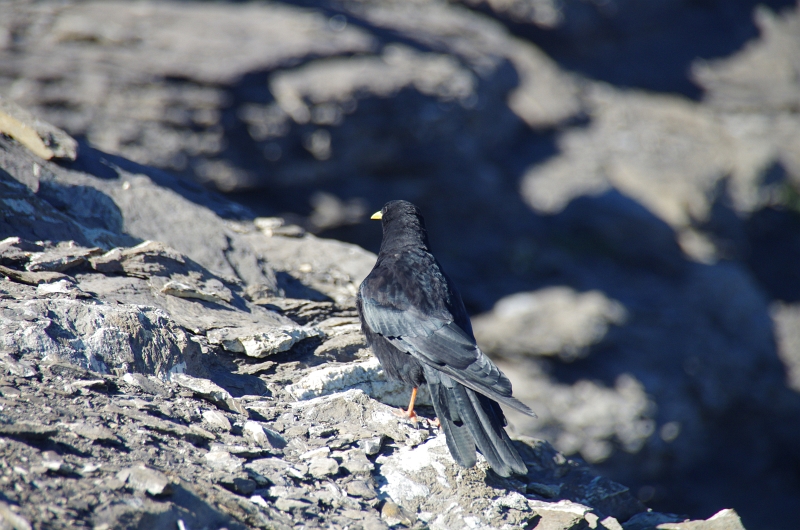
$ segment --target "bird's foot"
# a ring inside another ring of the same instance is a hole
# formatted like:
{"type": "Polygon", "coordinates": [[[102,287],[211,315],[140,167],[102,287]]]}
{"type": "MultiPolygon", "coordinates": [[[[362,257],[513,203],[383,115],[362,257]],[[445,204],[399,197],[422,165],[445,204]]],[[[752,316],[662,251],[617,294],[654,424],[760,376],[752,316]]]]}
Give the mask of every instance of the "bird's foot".
{"type": "Polygon", "coordinates": [[[394,414],[402,418],[409,419],[414,422],[418,422],[418,417],[416,413],[411,409],[410,411],[401,408],[394,410],[394,414]]]}
{"type": "Polygon", "coordinates": [[[437,416],[435,419],[431,421],[431,424],[436,428],[440,428],[441,426],[440,420],[437,416]]]}

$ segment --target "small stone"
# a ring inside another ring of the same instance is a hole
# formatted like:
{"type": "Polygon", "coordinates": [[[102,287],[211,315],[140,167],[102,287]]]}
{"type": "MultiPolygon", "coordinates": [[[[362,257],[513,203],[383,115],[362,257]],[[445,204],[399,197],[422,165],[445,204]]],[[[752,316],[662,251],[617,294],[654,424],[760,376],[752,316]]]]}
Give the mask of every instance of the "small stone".
{"type": "Polygon", "coordinates": [[[224,404],[219,405],[226,407],[229,411],[246,416],[248,413],[244,406],[239,399],[235,398],[229,398],[224,401],[224,404]]]}
{"type": "Polygon", "coordinates": [[[248,474],[261,486],[267,485],[288,486],[290,481],[286,477],[291,467],[284,459],[274,458],[262,458],[253,460],[249,462],[244,466],[248,474]]]}
{"type": "Polygon", "coordinates": [[[367,455],[371,456],[375,455],[380,452],[383,443],[384,437],[382,436],[375,437],[361,440],[358,443],[358,447],[364,451],[367,455]]]}
{"type": "Polygon", "coordinates": [[[282,498],[278,498],[274,504],[277,509],[284,512],[289,512],[297,510],[303,510],[312,506],[312,502],[306,500],[298,499],[282,498]]]}
{"type": "Polygon", "coordinates": [[[560,485],[551,485],[532,482],[532,483],[527,484],[526,489],[527,493],[532,493],[548,499],[552,498],[556,498],[559,494],[561,489],[560,485]]]}
{"type": "Polygon", "coordinates": [[[175,280],[170,280],[161,288],[161,293],[181,298],[196,299],[214,303],[230,303],[232,300],[232,292],[227,288],[218,280],[211,280],[204,282],[202,287],[196,282],[183,282],[175,280]]]}
{"type": "Polygon", "coordinates": [[[123,273],[124,269],[122,265],[123,254],[121,248],[115,248],[100,256],[94,257],[89,260],[92,267],[98,272],[111,274],[112,273],[123,273]]]}
{"type": "Polygon", "coordinates": [[[26,519],[12,511],[9,505],[4,502],[0,501],[0,528],[12,530],[31,530],[32,526],[26,519]]]}
{"type": "Polygon", "coordinates": [[[705,520],[658,524],[658,530],[745,530],[740,518],[734,509],[723,509],[705,520]]]}
{"type": "Polygon", "coordinates": [[[243,495],[251,495],[255,490],[256,486],[256,482],[250,478],[227,475],[218,481],[220,485],[233,492],[243,495]]]}
{"type": "Polygon", "coordinates": [[[158,471],[141,464],[136,466],[122,470],[117,475],[117,479],[126,484],[132,489],[140,491],[144,491],[153,496],[164,495],[168,495],[172,493],[171,483],[167,476],[158,471]]]}
{"type": "Polygon", "coordinates": [[[245,458],[245,459],[250,458],[262,457],[270,453],[270,451],[259,446],[235,444],[211,444],[210,449],[211,452],[215,452],[226,451],[235,456],[245,458]]]}
{"type": "Polygon", "coordinates": [[[368,485],[365,481],[359,480],[350,481],[346,486],[346,491],[348,495],[365,499],[367,500],[375,498],[377,495],[373,488],[368,485]]]}
{"type": "Polygon", "coordinates": [[[318,479],[337,474],[339,471],[339,464],[331,458],[321,457],[321,458],[313,458],[309,464],[309,472],[313,477],[318,479]]]}
{"type": "Polygon", "coordinates": [[[409,432],[405,441],[405,445],[409,447],[415,447],[423,443],[430,437],[430,433],[427,430],[421,429],[417,430],[413,430],[409,432]]]}
{"type": "Polygon", "coordinates": [[[90,463],[83,466],[83,468],[79,470],[79,474],[85,477],[93,474],[100,470],[102,466],[101,464],[90,463]]]}
{"type": "Polygon", "coordinates": [[[43,283],[50,283],[69,279],[66,275],[55,272],[36,272],[20,271],[0,265],[0,275],[10,278],[13,281],[29,285],[37,286],[43,283]]]}
{"type": "Polygon", "coordinates": [[[249,500],[253,503],[265,508],[269,507],[270,505],[262,496],[258,495],[254,495],[249,498],[249,500]]]}
{"type": "Polygon", "coordinates": [[[42,455],[42,466],[48,470],[57,473],[67,475],[74,473],[74,469],[69,464],[65,463],[62,457],[53,451],[45,451],[42,455]]]}
{"type": "Polygon", "coordinates": [[[349,437],[338,437],[327,441],[327,446],[333,450],[336,449],[340,449],[351,444],[352,444],[353,440],[349,437]]]}
{"type": "Polygon", "coordinates": [[[392,501],[387,500],[384,504],[381,510],[381,517],[385,522],[391,526],[401,524],[407,526],[412,526],[416,520],[416,517],[410,514],[397,504],[392,501]]]}
{"type": "Polygon", "coordinates": [[[0,436],[28,439],[41,439],[48,438],[56,434],[59,431],[55,428],[30,422],[17,422],[12,424],[0,425],[0,436]]]}
{"type": "Polygon", "coordinates": [[[317,425],[309,428],[309,436],[316,438],[327,438],[335,434],[336,434],[336,429],[332,427],[325,425],[317,425]]]}
{"type": "Polygon", "coordinates": [[[9,355],[3,355],[0,352],[0,366],[4,366],[7,372],[20,377],[27,378],[35,377],[38,373],[35,365],[28,361],[24,361],[22,360],[18,361],[14,359],[9,355]]]}
{"type": "Polygon", "coordinates": [[[312,491],[309,495],[310,498],[320,504],[330,507],[337,508],[341,506],[341,500],[344,495],[342,491],[331,483],[327,483],[323,488],[312,491]]]}
{"type": "Polygon", "coordinates": [[[286,471],[287,475],[291,477],[299,480],[303,480],[309,472],[309,466],[305,464],[299,463],[293,466],[289,466],[286,471]]]}
{"type": "Polygon", "coordinates": [[[212,433],[204,429],[197,425],[190,425],[188,429],[184,433],[184,438],[193,443],[204,443],[211,440],[215,440],[216,436],[212,433]]]}
{"type": "MultiPolygon", "coordinates": [[[[125,486],[125,482],[116,477],[106,478],[104,482],[105,487],[109,490],[113,490],[114,491],[119,490],[125,486]]],[[[127,479],[127,475],[125,475],[126,481],[127,479]]]]}
{"type": "Polygon", "coordinates": [[[231,473],[239,470],[242,466],[244,459],[233,456],[230,452],[224,451],[213,451],[206,453],[205,458],[207,464],[213,468],[231,473]]]}
{"type": "Polygon", "coordinates": [[[66,425],[73,432],[84,438],[94,441],[114,442],[113,443],[119,442],[119,438],[109,429],[100,425],[94,425],[81,422],[72,423],[66,425]]]}
{"type": "Polygon", "coordinates": [[[578,509],[572,510],[568,507],[562,506],[561,502],[556,504],[539,501],[543,506],[534,506],[533,509],[540,518],[537,527],[543,530],[563,530],[577,528],[584,528],[588,527],[588,522],[585,517],[588,507],[582,510],[578,509]]]}
{"type": "Polygon", "coordinates": [[[602,528],[606,530],[623,530],[623,528],[616,518],[609,516],[601,520],[599,524],[602,528]]]}
{"type": "Polygon", "coordinates": [[[315,449],[309,451],[300,455],[298,459],[305,460],[310,460],[316,458],[321,458],[326,457],[330,455],[331,451],[329,447],[326,446],[315,449]]]}
{"type": "Polygon", "coordinates": [[[259,363],[253,364],[249,364],[241,365],[238,369],[236,373],[242,374],[253,375],[270,370],[274,366],[278,363],[271,361],[266,361],[259,363]]]}
{"type": "Polygon", "coordinates": [[[50,283],[40,283],[37,287],[36,291],[38,296],[42,297],[46,297],[50,295],[67,295],[73,298],[91,298],[91,296],[82,290],[70,279],[63,279],[50,283]]]}
{"type": "Polygon", "coordinates": [[[51,248],[31,255],[30,260],[25,267],[28,271],[37,272],[47,271],[50,272],[64,272],[70,269],[81,266],[87,262],[89,258],[102,254],[102,250],[98,248],[87,248],[77,245],[74,241],[70,241],[67,245],[60,244],[57,248],[51,248]]]}
{"type": "Polygon", "coordinates": [[[302,437],[304,438],[308,436],[309,432],[308,428],[299,424],[298,426],[294,426],[289,428],[284,431],[285,436],[289,438],[302,437]]]}
{"type": "Polygon", "coordinates": [[[374,468],[374,464],[368,460],[364,451],[357,449],[352,449],[343,453],[343,458],[342,467],[352,474],[369,474],[374,468]]]}
{"type": "Polygon", "coordinates": [[[207,379],[197,378],[181,373],[173,373],[171,376],[171,381],[216,404],[228,408],[227,400],[232,400],[230,393],[226,390],[207,379]]]}
{"type": "Polygon", "coordinates": [[[220,430],[228,432],[232,431],[232,425],[225,415],[217,411],[210,410],[206,410],[202,412],[203,420],[213,427],[220,430]]]}
{"type": "Polygon", "coordinates": [[[277,449],[281,449],[287,445],[287,441],[278,433],[262,426],[261,424],[255,421],[250,420],[246,421],[243,429],[245,436],[249,438],[262,447],[277,449]]]}
{"type": "Polygon", "coordinates": [[[167,396],[171,393],[160,384],[152,380],[143,374],[133,373],[125,373],[122,378],[126,383],[139,388],[146,393],[153,395],[167,396]]]}
{"type": "Polygon", "coordinates": [[[0,395],[6,398],[13,399],[19,398],[22,394],[20,390],[17,388],[9,386],[0,387],[0,395]]]}

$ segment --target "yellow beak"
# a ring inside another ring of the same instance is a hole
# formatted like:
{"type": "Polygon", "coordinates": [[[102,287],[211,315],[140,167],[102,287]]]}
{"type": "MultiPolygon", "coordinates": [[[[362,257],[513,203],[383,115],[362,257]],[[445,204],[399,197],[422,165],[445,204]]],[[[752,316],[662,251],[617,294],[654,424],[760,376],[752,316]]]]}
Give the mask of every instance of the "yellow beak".
{"type": "Polygon", "coordinates": [[[382,218],[382,212],[380,211],[376,211],[370,218],[370,219],[375,220],[381,220],[382,218]]]}

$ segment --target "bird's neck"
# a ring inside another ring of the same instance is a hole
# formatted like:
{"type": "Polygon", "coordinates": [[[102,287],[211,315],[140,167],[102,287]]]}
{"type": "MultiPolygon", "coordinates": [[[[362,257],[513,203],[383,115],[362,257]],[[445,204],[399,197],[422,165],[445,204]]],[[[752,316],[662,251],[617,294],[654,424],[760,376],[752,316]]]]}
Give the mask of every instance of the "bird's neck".
{"type": "Polygon", "coordinates": [[[420,248],[429,251],[429,245],[427,231],[423,225],[415,219],[404,223],[394,222],[384,227],[382,244],[380,250],[382,252],[411,248],[420,248]]]}

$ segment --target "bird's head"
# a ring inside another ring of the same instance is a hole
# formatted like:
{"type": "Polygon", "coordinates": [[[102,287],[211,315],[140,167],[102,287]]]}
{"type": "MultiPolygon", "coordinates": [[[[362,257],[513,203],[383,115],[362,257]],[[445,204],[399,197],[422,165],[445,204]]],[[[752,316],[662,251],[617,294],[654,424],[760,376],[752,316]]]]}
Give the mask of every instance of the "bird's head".
{"type": "Polygon", "coordinates": [[[404,200],[396,200],[386,203],[382,209],[371,216],[372,220],[381,220],[383,228],[383,247],[389,239],[398,243],[416,241],[427,247],[427,233],[423,216],[418,208],[413,204],[404,200]]]}

